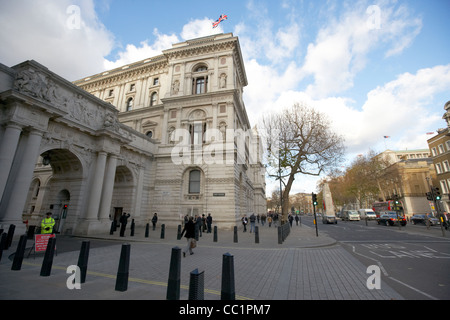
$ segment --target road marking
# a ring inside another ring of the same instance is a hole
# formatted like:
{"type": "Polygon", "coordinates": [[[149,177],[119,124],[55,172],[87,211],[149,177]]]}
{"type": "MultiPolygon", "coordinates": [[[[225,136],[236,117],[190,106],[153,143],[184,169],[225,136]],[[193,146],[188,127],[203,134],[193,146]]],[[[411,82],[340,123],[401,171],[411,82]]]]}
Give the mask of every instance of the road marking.
{"type": "Polygon", "coordinates": [[[362,254],[358,252],[356,252],[356,250],[355,246],[351,245],[350,246],[352,247],[352,251],[356,254],[357,254],[368,259],[376,262],[382,271],[384,275],[385,276],[390,279],[400,284],[405,286],[410,289],[427,297],[433,300],[440,300],[422,291],[407,284],[388,275],[387,271],[385,269],[382,265],[380,261],[371,257],[362,254]]]}

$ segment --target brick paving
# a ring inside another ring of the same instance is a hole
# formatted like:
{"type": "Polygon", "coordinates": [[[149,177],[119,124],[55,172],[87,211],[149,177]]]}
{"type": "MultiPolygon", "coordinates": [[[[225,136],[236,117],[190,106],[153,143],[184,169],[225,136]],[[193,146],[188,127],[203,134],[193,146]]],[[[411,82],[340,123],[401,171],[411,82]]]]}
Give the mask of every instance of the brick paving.
{"type": "MultiPolygon", "coordinates": [[[[236,300],[379,300],[402,299],[399,294],[383,282],[380,290],[369,290],[366,286],[366,281],[369,276],[366,272],[366,267],[332,239],[324,235],[315,236],[315,230],[305,226],[293,226],[290,235],[282,245],[278,244],[276,228],[260,227],[260,243],[255,243],[254,234],[239,232],[238,243],[233,243],[233,231],[218,230],[218,242],[213,242],[213,235],[204,233],[194,251],[194,255],[181,259],[181,281],[180,300],[188,300],[189,275],[195,268],[204,272],[204,300],[220,300],[223,254],[230,253],[234,256],[236,300]]],[[[171,253],[172,248],[176,246],[183,248],[186,243],[185,239],[176,240],[176,229],[166,228],[165,239],[159,239],[159,230],[151,231],[149,239],[144,237],[144,230],[137,230],[134,237],[119,238],[118,233],[99,235],[96,239],[109,240],[107,244],[90,249],[87,278],[80,290],[68,290],[66,282],[70,274],[66,273],[68,266],[77,264],[79,249],[60,250],[54,258],[51,276],[47,277],[40,276],[43,254],[25,258],[20,271],[11,271],[12,261],[7,257],[16,251],[18,236],[10,248],[4,252],[0,265],[0,299],[51,299],[74,300],[114,299],[129,300],[166,300],[166,295],[171,253]],[[122,243],[130,243],[131,249],[128,288],[125,292],[115,291],[115,282],[122,243]]],[[[58,236],[58,240],[71,245],[70,248],[81,248],[81,242],[90,238],[58,236]]],[[[33,241],[28,239],[27,248],[31,247],[33,241]]]]}

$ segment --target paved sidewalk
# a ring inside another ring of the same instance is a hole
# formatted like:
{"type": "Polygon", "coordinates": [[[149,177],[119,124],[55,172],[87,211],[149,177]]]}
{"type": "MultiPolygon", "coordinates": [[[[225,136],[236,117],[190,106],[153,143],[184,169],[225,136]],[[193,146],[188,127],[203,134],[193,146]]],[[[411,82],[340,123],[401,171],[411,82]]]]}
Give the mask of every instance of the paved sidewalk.
{"type": "MultiPolygon", "coordinates": [[[[315,230],[309,227],[293,225],[289,236],[283,244],[278,244],[277,228],[259,227],[259,243],[255,243],[254,233],[238,231],[238,243],[233,243],[233,231],[218,230],[218,242],[213,242],[213,234],[203,234],[193,255],[181,259],[181,287],[180,300],[187,300],[190,272],[196,269],[204,272],[205,300],[220,300],[223,254],[228,253],[234,256],[236,300],[300,300],[304,299],[325,300],[378,300],[403,299],[400,295],[382,281],[381,289],[369,290],[365,283],[370,275],[366,273],[367,268],[331,238],[322,234],[316,237],[315,230]]],[[[128,228],[125,238],[120,238],[117,231],[113,236],[107,234],[88,238],[57,236],[57,254],[54,258],[51,275],[47,277],[39,276],[44,254],[24,258],[21,271],[11,271],[12,261],[7,257],[16,251],[19,236],[15,236],[15,240],[9,250],[3,252],[3,256],[0,262],[0,299],[51,299],[84,300],[107,299],[136,300],[144,299],[165,301],[172,247],[185,248],[186,239],[176,240],[177,229],[166,228],[165,239],[160,239],[160,228],[150,232],[149,238],[145,238],[143,229],[137,229],[134,237],[130,237],[128,228]],[[77,264],[82,241],[91,239],[91,244],[101,239],[101,244],[91,245],[86,282],[82,284],[80,290],[68,290],[66,283],[71,274],[66,273],[68,266],[77,264]],[[131,248],[128,289],[124,292],[115,291],[115,280],[118,268],[122,243],[129,243],[131,248]]],[[[28,239],[27,248],[32,247],[33,241],[28,239]]]]}

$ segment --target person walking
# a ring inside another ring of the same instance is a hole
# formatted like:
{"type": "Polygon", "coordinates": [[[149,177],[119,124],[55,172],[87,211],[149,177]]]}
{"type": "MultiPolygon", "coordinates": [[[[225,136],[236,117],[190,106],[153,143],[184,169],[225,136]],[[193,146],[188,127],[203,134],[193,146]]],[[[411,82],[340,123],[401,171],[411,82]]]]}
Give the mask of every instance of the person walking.
{"type": "Polygon", "coordinates": [[[51,217],[52,213],[47,211],[46,216],[41,222],[41,233],[44,234],[52,234],[53,232],[53,228],[55,224],[55,220],[51,217]]]}
{"type": "Polygon", "coordinates": [[[246,232],[247,231],[246,226],[248,223],[248,219],[245,214],[242,219],[241,218],[244,229],[243,232],[246,232]]]}
{"type": "Polygon", "coordinates": [[[249,220],[250,220],[250,233],[254,232],[255,231],[255,227],[256,217],[254,214],[255,213],[252,213],[249,220]]]}
{"type": "Polygon", "coordinates": [[[188,250],[191,256],[193,253],[192,248],[194,243],[196,243],[195,236],[195,229],[196,225],[195,225],[193,217],[189,217],[189,221],[185,224],[181,234],[181,237],[185,236],[187,240],[187,245],[183,251],[183,257],[185,257],[188,250]]]}
{"type": "Polygon", "coordinates": [[[157,213],[154,213],[154,216],[153,216],[151,221],[153,226],[153,230],[155,230],[157,221],[158,219],[157,213]]]}
{"type": "Polygon", "coordinates": [[[211,233],[212,220],[211,213],[208,213],[208,215],[206,219],[207,229],[207,233],[211,233]]]}
{"type": "Polygon", "coordinates": [[[127,221],[127,220],[130,216],[130,214],[125,214],[127,213],[123,212],[122,216],[121,216],[119,221],[121,225],[120,228],[120,237],[124,237],[127,221]]]}

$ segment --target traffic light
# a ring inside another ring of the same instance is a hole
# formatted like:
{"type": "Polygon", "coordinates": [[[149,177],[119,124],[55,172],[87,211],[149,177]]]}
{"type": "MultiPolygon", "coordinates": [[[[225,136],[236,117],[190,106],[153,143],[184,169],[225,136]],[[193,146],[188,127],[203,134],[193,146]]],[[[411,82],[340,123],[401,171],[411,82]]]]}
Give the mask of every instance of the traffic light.
{"type": "Polygon", "coordinates": [[[314,206],[316,206],[318,204],[317,199],[317,195],[313,193],[312,194],[312,201],[314,206]]]}
{"type": "Polygon", "coordinates": [[[433,188],[434,199],[437,200],[441,200],[441,198],[440,191],[438,187],[433,187],[432,190],[433,188]]]}
{"type": "Polygon", "coordinates": [[[399,201],[399,196],[395,194],[393,197],[394,201],[394,202],[397,206],[400,202],[399,201]]]}
{"type": "Polygon", "coordinates": [[[433,201],[433,196],[431,192],[427,192],[426,194],[427,200],[433,201]]]}

